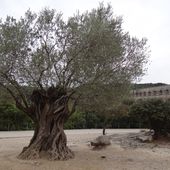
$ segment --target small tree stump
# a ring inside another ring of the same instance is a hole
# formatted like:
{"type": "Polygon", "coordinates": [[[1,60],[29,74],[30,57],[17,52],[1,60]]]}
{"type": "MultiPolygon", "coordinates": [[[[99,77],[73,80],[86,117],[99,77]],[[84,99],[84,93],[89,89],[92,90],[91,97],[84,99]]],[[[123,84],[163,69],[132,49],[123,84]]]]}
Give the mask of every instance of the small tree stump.
{"type": "Polygon", "coordinates": [[[104,136],[100,136],[98,137],[94,140],[90,142],[91,146],[93,146],[95,148],[102,148],[111,144],[110,137],[105,135],[104,136]]]}

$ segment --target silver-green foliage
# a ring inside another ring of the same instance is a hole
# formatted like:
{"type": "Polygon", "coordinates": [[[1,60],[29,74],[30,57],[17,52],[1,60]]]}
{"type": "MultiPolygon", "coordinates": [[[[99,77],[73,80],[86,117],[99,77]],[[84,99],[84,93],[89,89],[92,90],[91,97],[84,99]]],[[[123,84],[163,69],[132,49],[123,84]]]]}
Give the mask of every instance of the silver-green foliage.
{"type": "Polygon", "coordinates": [[[29,104],[27,101],[27,95],[24,90],[25,86],[30,86],[33,90],[34,88],[45,89],[51,86],[61,86],[69,92],[73,90],[80,95],[93,100],[87,100],[91,103],[95,102],[100,105],[101,98],[108,108],[108,102],[112,101],[113,94],[115,96],[121,97],[124,90],[135,79],[143,75],[148,58],[148,53],[145,39],[138,40],[138,39],[130,36],[128,32],[123,31],[122,26],[122,18],[113,16],[111,5],[105,7],[101,3],[98,8],[82,14],[77,13],[66,21],[62,20],[62,15],[54,10],[46,9],[42,10],[40,13],[36,14],[28,10],[23,17],[18,20],[8,16],[5,21],[0,21],[0,84],[7,89],[17,102],[23,103],[23,107],[27,107],[29,104]],[[17,99],[19,95],[20,100],[17,99]]]}

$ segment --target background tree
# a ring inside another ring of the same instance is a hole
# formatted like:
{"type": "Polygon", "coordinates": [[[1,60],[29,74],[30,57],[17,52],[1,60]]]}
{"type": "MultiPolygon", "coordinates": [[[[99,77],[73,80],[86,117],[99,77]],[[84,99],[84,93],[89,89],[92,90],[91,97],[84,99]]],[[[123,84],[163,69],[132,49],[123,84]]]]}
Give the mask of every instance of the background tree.
{"type": "Polygon", "coordinates": [[[2,103],[4,104],[0,104],[0,130],[9,130],[7,131],[12,130],[26,130],[32,128],[32,123],[31,121],[26,114],[25,114],[16,108],[14,105],[6,103],[2,103]]]}
{"type": "Polygon", "coordinates": [[[157,99],[149,99],[147,100],[140,100],[136,102],[131,106],[129,115],[130,114],[136,116],[143,122],[141,123],[145,123],[145,127],[154,130],[155,134],[154,135],[155,139],[159,138],[161,136],[167,136],[170,132],[170,127],[169,123],[170,119],[170,102],[169,100],[157,99]]]}
{"type": "Polygon", "coordinates": [[[107,96],[109,89],[120,86],[124,84],[128,85],[134,79],[142,75],[144,69],[144,65],[147,61],[146,39],[139,40],[135,38],[131,38],[128,33],[123,31],[121,27],[122,21],[121,17],[114,17],[110,4],[106,8],[101,4],[98,8],[80,15],[78,14],[69,18],[67,22],[63,22],[61,14],[57,14],[54,10],[44,9],[39,14],[35,14],[29,11],[26,12],[25,16],[17,20],[12,17],[7,17],[5,21],[0,23],[0,85],[9,92],[16,102],[16,106],[30,117],[35,124],[35,129],[34,134],[28,146],[24,148],[19,157],[23,159],[32,159],[41,157],[45,157],[52,160],[59,159],[66,159],[71,158],[75,155],[67,146],[67,141],[63,129],[63,124],[75,110],[75,106],[81,101],[96,103],[102,105],[105,103],[109,106],[110,96],[107,96]],[[29,87],[31,93],[25,90],[25,86],[29,87]],[[105,96],[108,100],[100,100],[105,96]]]}
{"type": "Polygon", "coordinates": [[[102,128],[102,132],[104,136],[106,133],[106,128],[112,127],[111,126],[112,120],[118,115],[120,116],[127,113],[128,111],[128,105],[123,103],[126,99],[130,97],[131,85],[130,80],[129,83],[126,79],[122,79],[118,81],[114,80],[110,83],[106,85],[105,83],[98,85],[100,84],[94,85],[92,88],[94,89],[87,89],[83,92],[89,95],[84,97],[79,100],[79,105],[78,109],[83,110],[83,108],[85,112],[92,112],[96,114],[103,119],[102,128]]]}

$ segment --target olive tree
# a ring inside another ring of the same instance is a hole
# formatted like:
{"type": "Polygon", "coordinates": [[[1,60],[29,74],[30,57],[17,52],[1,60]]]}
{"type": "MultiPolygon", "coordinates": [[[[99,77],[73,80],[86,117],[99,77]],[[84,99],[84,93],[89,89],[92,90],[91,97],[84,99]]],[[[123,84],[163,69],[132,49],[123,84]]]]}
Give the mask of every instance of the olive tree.
{"type": "Polygon", "coordinates": [[[125,84],[127,85],[137,77],[141,76],[144,70],[144,66],[147,60],[146,39],[139,40],[136,38],[130,37],[129,33],[122,31],[122,19],[113,15],[111,6],[104,7],[101,3],[97,9],[81,14],[77,14],[65,21],[62,19],[62,15],[54,10],[46,9],[37,14],[27,11],[24,16],[18,20],[8,16],[5,21],[0,21],[0,85],[8,91],[15,101],[18,108],[24,112],[31,118],[35,125],[35,131],[29,145],[25,147],[19,156],[22,159],[31,159],[44,157],[53,160],[64,160],[74,157],[73,152],[68,148],[66,136],[63,129],[63,125],[70,116],[75,110],[80,100],[85,99],[97,104],[108,103],[100,99],[105,96],[111,101],[110,95],[107,97],[108,90],[125,84]],[[29,93],[25,88],[29,87],[29,93]],[[95,96],[95,101],[91,100],[95,96]]]}

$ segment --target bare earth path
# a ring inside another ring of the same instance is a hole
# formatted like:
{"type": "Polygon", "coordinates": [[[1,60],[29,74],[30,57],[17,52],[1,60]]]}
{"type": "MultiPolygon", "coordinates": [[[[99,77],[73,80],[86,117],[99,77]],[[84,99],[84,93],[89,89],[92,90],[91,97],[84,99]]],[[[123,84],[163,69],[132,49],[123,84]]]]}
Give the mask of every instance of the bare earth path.
{"type": "MultiPolygon", "coordinates": [[[[68,140],[68,144],[75,153],[75,158],[67,161],[53,161],[55,162],[39,159],[41,160],[35,160],[27,161],[19,160],[15,157],[21,152],[22,148],[28,144],[33,132],[31,131],[7,132],[0,132],[0,170],[156,170],[170,170],[170,147],[142,147],[136,148],[128,147],[124,147],[117,142],[113,140],[111,145],[105,149],[96,151],[92,150],[89,145],[89,141],[95,138],[101,134],[102,130],[96,130],[92,129],[90,130],[66,130],[68,140]],[[103,155],[106,158],[102,158],[103,155]]],[[[120,137],[129,133],[139,132],[139,130],[119,129],[111,129],[107,130],[107,135],[113,135],[118,134],[119,140],[120,142],[121,138],[120,137]]]]}

